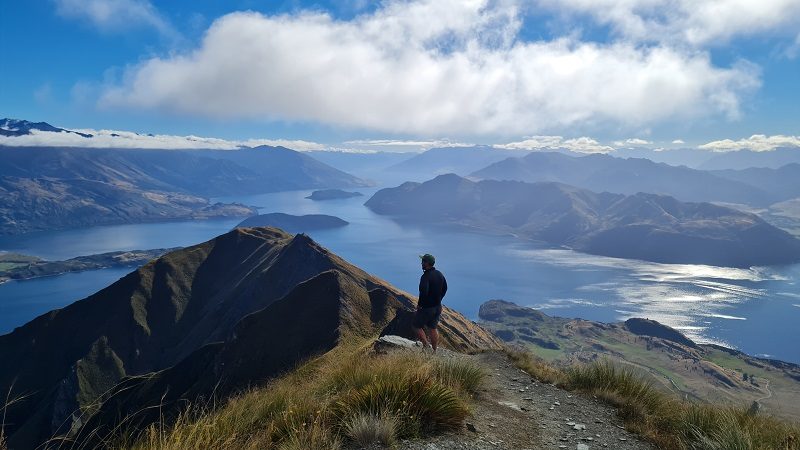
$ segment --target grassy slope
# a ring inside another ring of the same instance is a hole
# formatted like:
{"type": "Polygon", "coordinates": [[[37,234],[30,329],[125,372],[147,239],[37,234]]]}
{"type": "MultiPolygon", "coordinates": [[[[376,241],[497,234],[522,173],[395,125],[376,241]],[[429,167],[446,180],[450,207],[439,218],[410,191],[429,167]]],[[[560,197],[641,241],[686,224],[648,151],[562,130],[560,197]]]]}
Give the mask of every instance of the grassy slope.
{"type": "Polygon", "coordinates": [[[682,400],[655,387],[650,379],[643,378],[640,372],[623,365],[614,364],[608,361],[601,361],[560,370],[527,352],[518,350],[508,352],[517,366],[539,380],[556,384],[563,388],[592,396],[615,406],[628,429],[642,435],[660,448],[670,450],[698,449],[709,450],[757,450],[780,449],[793,450],[800,449],[800,425],[747,409],[715,404],[706,404],[682,400]]]}
{"type": "Polygon", "coordinates": [[[345,441],[352,440],[364,445],[371,440],[390,443],[396,439],[458,428],[469,411],[469,399],[481,384],[484,373],[479,367],[457,360],[432,359],[415,352],[394,352],[387,355],[377,355],[370,352],[365,340],[359,340],[342,346],[320,357],[312,358],[284,376],[263,387],[254,388],[232,398],[216,409],[207,405],[191,405],[173,424],[157,424],[147,428],[140,436],[122,435],[114,445],[134,450],[157,448],[171,450],[205,448],[227,449],[252,448],[266,449],[337,448],[345,441]]]}
{"type": "Polygon", "coordinates": [[[14,253],[0,253],[0,271],[4,271],[12,269],[16,267],[22,267],[40,261],[40,259],[36,257],[14,253]]]}
{"type": "Polygon", "coordinates": [[[625,365],[647,375],[659,388],[685,398],[746,407],[758,400],[769,412],[793,420],[800,420],[800,371],[796,366],[770,362],[714,346],[701,345],[693,348],[646,336],[639,336],[630,332],[621,324],[609,325],[586,321],[549,317],[542,314],[536,319],[507,315],[499,320],[483,321],[482,325],[503,336],[507,342],[522,346],[527,350],[546,361],[560,367],[606,359],[625,365]],[[546,348],[541,341],[557,345],[557,349],[546,348]]]}
{"type": "MultiPolygon", "coordinates": [[[[276,449],[338,448],[350,441],[362,447],[374,442],[392,444],[396,439],[430,434],[459,428],[468,413],[471,396],[476,392],[489,368],[476,366],[458,359],[432,359],[419,353],[399,352],[382,355],[371,353],[364,339],[341,346],[326,355],[310,359],[282,377],[265,386],[252,389],[232,398],[217,408],[193,404],[173,423],[152,425],[139,435],[121,433],[112,446],[132,450],[178,450],[200,448],[238,449],[243,448],[276,449]]],[[[701,404],[681,400],[658,389],[631,369],[601,362],[561,370],[525,352],[508,351],[516,365],[541,381],[557,384],[563,388],[592,396],[616,406],[627,427],[664,449],[753,449],[800,449],[800,428],[769,416],[739,408],[701,404]]]]}

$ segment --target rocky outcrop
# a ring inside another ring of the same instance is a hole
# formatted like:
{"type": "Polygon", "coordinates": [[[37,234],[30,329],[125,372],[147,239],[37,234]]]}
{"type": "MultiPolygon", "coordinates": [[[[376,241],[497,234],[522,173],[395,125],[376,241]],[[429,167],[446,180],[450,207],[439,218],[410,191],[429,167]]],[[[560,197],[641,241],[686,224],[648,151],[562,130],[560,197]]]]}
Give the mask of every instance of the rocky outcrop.
{"type": "Polygon", "coordinates": [[[625,321],[625,327],[634,334],[661,338],[673,342],[693,348],[698,348],[695,343],[676,330],[653,320],[638,318],[632,318],[625,321]]]}
{"type": "Polygon", "coordinates": [[[363,196],[363,194],[359,192],[351,192],[338,189],[327,189],[323,190],[317,190],[312,192],[309,196],[304,197],[311,200],[320,201],[351,198],[363,196]]]}

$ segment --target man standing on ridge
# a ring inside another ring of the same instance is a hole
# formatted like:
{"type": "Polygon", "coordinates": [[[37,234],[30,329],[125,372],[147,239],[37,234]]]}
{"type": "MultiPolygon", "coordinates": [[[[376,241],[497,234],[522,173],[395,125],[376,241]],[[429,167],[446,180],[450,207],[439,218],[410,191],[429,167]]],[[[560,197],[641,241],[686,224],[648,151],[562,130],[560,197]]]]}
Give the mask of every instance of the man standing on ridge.
{"type": "Polygon", "coordinates": [[[423,348],[427,347],[429,341],[434,353],[438,345],[438,333],[437,328],[442,310],[441,302],[447,291],[447,283],[443,274],[434,268],[435,262],[434,256],[430,254],[420,255],[423,273],[420,279],[419,290],[419,300],[413,322],[413,326],[419,338],[423,344],[423,348]]]}

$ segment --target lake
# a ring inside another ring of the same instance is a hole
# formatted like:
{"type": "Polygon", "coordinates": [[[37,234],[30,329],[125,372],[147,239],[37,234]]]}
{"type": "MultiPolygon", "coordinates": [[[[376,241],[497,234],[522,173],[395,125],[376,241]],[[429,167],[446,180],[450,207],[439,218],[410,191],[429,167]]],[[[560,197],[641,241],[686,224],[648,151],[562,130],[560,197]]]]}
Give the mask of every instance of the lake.
{"type": "MultiPolygon", "coordinates": [[[[779,267],[740,269],[693,265],[662,264],[587,255],[566,250],[554,249],[508,236],[497,236],[448,228],[402,224],[370,212],[363,204],[375,190],[364,189],[365,197],[319,202],[304,199],[310,190],[216,199],[220,201],[237,201],[258,207],[262,213],[281,212],[292,214],[331,214],[351,222],[346,227],[309,233],[315,240],[361,268],[409,292],[415,292],[420,272],[417,254],[432,253],[437,257],[437,266],[447,275],[449,288],[445,303],[476,320],[479,305],[489,299],[499,298],[540,309],[549,314],[608,322],[640,317],[654,319],[678,329],[696,341],[730,346],[752,354],[800,363],[800,285],[800,264],[779,267]]],[[[0,238],[0,249],[55,259],[110,251],[184,246],[204,241],[233,228],[239,219],[97,227],[0,238]]],[[[0,333],[4,333],[49,310],[66,305],[115,281],[132,269],[106,269],[33,280],[8,282],[0,286],[0,333]]]]}

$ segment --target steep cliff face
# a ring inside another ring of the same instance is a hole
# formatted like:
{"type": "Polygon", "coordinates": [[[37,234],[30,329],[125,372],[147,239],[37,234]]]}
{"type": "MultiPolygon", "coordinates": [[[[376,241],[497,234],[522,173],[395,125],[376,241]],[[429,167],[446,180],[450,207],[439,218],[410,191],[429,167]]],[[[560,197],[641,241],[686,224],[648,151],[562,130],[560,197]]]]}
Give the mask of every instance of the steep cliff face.
{"type": "MultiPolygon", "coordinates": [[[[9,410],[7,420],[11,448],[24,448],[77,426],[78,408],[93,414],[99,401],[107,400],[94,418],[81,417],[79,421],[105,425],[145,406],[186,398],[230,392],[247,385],[264,381],[307,357],[330,350],[349,337],[378,335],[397,315],[414,308],[412,297],[341,259],[305,235],[294,236],[273,228],[239,228],[205,243],[163,255],[88,298],[42,316],[0,338],[0,360],[14,362],[0,367],[0,390],[32,394],[9,410]]],[[[445,312],[442,326],[443,344],[459,348],[493,347],[499,343],[493,336],[454,311],[445,312]]]]}

